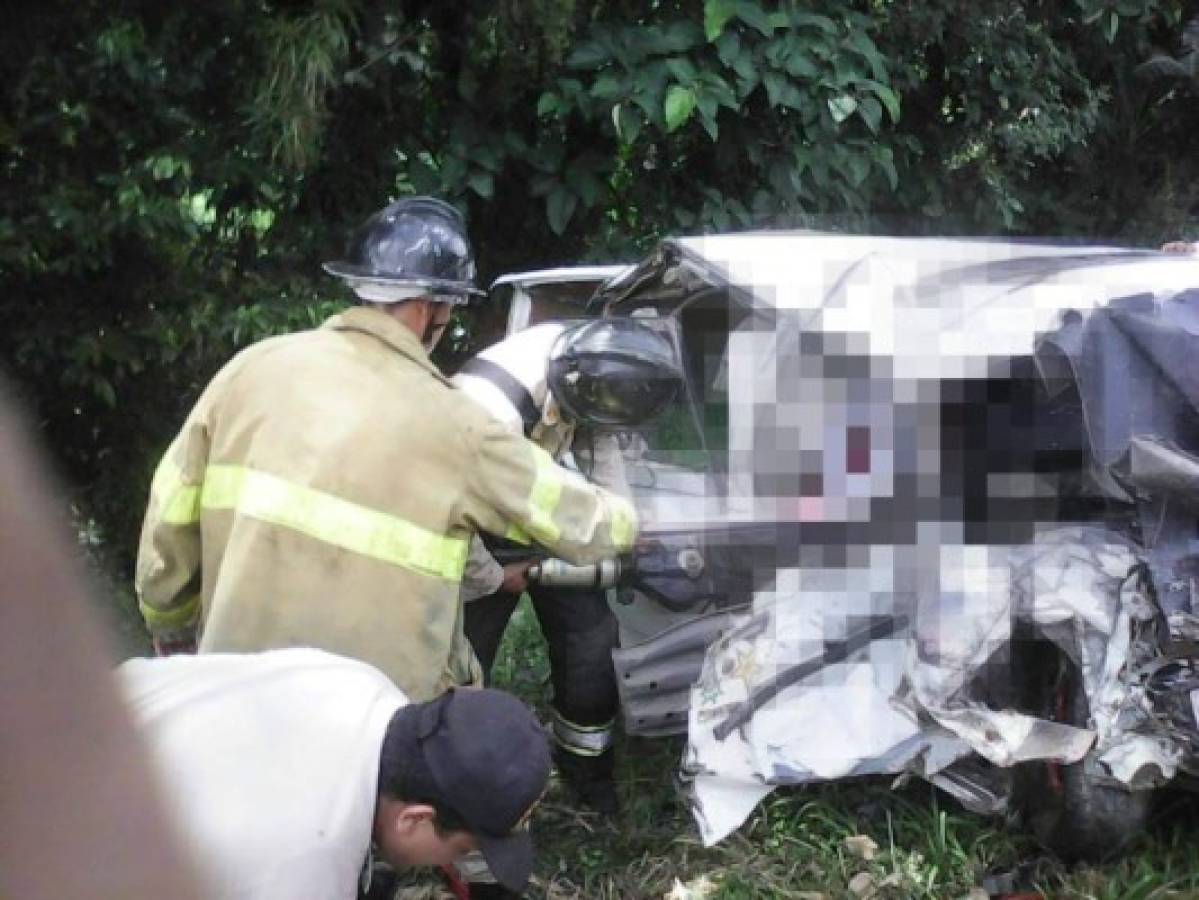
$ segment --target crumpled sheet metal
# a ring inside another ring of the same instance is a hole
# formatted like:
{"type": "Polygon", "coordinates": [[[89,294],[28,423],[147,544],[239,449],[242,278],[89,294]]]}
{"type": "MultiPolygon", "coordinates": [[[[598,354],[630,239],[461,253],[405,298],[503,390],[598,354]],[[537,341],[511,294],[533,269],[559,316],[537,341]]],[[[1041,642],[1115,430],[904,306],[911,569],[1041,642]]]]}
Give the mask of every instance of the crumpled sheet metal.
{"type": "MultiPolygon", "coordinates": [[[[1153,615],[1141,596],[1137,576],[1140,560],[1132,544],[1098,526],[1043,529],[1031,545],[1006,549],[1006,566],[994,567],[989,590],[973,591],[966,616],[940,602],[922,611],[908,671],[910,694],[915,707],[967,742],[978,754],[997,766],[1008,766],[1037,758],[1076,763],[1094,746],[1099,761],[1109,764],[1109,774],[1128,784],[1147,761],[1156,764],[1161,778],[1173,777],[1181,751],[1161,743],[1158,735],[1135,734],[1129,725],[1150,725],[1138,686],[1122,676],[1133,659],[1130,649],[1132,619],[1153,615]],[[1079,729],[1007,710],[994,710],[972,694],[974,679],[991,660],[1002,658],[1016,628],[1025,625],[1054,643],[1078,665],[1091,710],[1094,731],[1079,729]]],[[[1001,548],[988,548],[989,556],[1001,555],[1001,548]]]]}
{"type": "Polygon", "coordinates": [[[699,676],[707,647],[728,627],[732,613],[716,611],[668,629],[651,642],[618,649],[612,653],[617,680],[624,728],[627,734],[643,736],[665,736],[686,732],[691,687],[699,676]]]}
{"type": "Polygon", "coordinates": [[[705,843],[712,844],[731,832],[775,786],[859,775],[910,772],[928,779],[973,753],[1000,767],[1041,758],[1075,763],[1094,745],[1112,777],[1129,780],[1156,764],[1159,779],[1173,776],[1180,750],[1152,729],[1141,707],[1143,699],[1119,679],[1129,648],[1130,623],[1142,600],[1131,577],[1140,562],[1131,545],[1102,528],[1070,527],[1041,530],[1032,545],[1007,547],[944,544],[872,548],[872,571],[784,570],[771,591],[759,592],[752,613],[741,619],[710,649],[692,695],[689,738],[683,768],[690,778],[694,813],[705,843]],[[1026,624],[1064,650],[1080,667],[1086,692],[1095,709],[1095,730],[1082,729],[991,706],[977,693],[988,678],[1003,677],[1014,628],[1026,624]],[[836,651],[879,617],[892,617],[895,629],[838,658],[836,651]],[[804,668],[805,677],[772,695],[770,688],[816,657],[825,664],[804,668]],[[1146,724],[1147,734],[1129,732],[1127,722],[1146,724]],[[936,572],[936,585],[915,585],[936,572]]]}
{"type": "Polygon", "coordinates": [[[1199,611],[1199,578],[1199,540],[1195,539],[1199,492],[1199,369],[1194,353],[1199,344],[1199,288],[1161,296],[1142,293],[1118,299],[1087,314],[1069,313],[1060,327],[1037,342],[1035,357],[1045,383],[1052,388],[1076,387],[1081,401],[1092,475],[1099,492],[1111,499],[1135,504],[1140,520],[1145,559],[1150,568],[1159,603],[1168,616],[1199,611]]]}
{"type": "Polygon", "coordinates": [[[933,548],[921,546],[871,546],[869,569],[795,568],[781,569],[773,586],[756,594],[752,613],[736,618],[722,639],[710,647],[691,698],[688,744],[683,761],[684,775],[690,779],[695,816],[705,843],[712,844],[734,830],[774,786],[858,775],[934,771],[971,752],[968,746],[941,728],[925,728],[892,700],[902,683],[919,573],[927,570],[920,558],[933,548]],[[889,618],[894,627],[878,629],[881,636],[840,657],[836,650],[889,618]],[[759,701],[798,667],[810,667],[813,659],[820,662],[801,682],[784,688],[763,704],[759,701]]]}

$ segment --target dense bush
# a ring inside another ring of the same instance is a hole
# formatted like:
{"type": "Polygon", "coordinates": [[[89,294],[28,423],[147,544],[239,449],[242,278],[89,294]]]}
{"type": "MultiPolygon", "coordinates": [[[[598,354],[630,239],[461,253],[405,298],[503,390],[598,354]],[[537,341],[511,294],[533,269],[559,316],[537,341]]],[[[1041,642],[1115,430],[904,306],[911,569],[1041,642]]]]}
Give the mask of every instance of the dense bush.
{"type": "Polygon", "coordinates": [[[210,373],[236,349],[264,335],[317,323],[337,304],[338,288],[320,276],[318,262],[337,253],[348,227],[392,196],[423,191],[448,197],[468,211],[485,278],[520,267],[635,257],[662,233],[792,225],[914,232],[1056,233],[1152,243],[1193,229],[1198,165],[1191,138],[1199,129],[1193,0],[982,0],[964,6],[955,0],[710,0],[706,2],[518,0],[457,4],[436,0],[214,0],[201,4],[164,4],[145,0],[46,0],[9,9],[0,42],[0,276],[5,286],[0,357],[21,386],[83,503],[127,559],[154,462],[210,373]]]}

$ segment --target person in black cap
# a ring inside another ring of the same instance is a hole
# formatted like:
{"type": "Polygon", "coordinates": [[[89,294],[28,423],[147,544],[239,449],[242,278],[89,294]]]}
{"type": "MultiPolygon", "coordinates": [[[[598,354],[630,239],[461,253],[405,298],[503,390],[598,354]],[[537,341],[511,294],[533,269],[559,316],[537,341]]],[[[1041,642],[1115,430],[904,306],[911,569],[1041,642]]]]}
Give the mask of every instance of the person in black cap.
{"type": "MultiPolygon", "coordinates": [[[[465,689],[451,692],[430,703],[399,710],[390,722],[383,744],[379,775],[380,814],[396,823],[402,819],[398,808],[389,816],[389,807],[420,803],[431,808],[434,825],[442,832],[469,832],[499,885],[517,893],[526,886],[535,855],[527,823],[545,790],[550,767],[547,736],[535,717],[521,702],[501,691],[465,689]]],[[[401,862],[409,846],[403,829],[382,830],[381,848],[390,860],[401,862]]]]}
{"type": "Polygon", "coordinates": [[[546,732],[528,706],[506,693],[487,689],[458,689],[426,703],[412,704],[380,671],[366,664],[313,649],[299,648],[255,654],[219,654],[131,660],[118,669],[119,682],[156,761],[186,846],[200,865],[211,900],[349,900],[368,892],[375,851],[392,866],[451,866],[478,850],[501,887],[515,893],[524,889],[534,860],[527,823],[548,782],[550,757],[546,732]]]}

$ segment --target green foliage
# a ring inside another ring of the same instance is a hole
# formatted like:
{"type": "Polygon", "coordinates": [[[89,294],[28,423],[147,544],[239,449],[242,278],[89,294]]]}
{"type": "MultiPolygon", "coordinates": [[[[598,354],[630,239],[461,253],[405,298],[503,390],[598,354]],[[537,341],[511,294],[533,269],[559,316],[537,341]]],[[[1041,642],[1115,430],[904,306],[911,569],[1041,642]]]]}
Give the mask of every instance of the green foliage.
{"type": "MultiPolygon", "coordinates": [[[[877,231],[1099,235],[1146,241],[1192,236],[1199,161],[1190,150],[1199,119],[1193,93],[1194,8],[1182,0],[978,1],[965,16],[951,0],[660,0],[504,0],[491,4],[341,0],[216,0],[203,4],[50,0],[15,6],[0,33],[0,272],[7,290],[0,347],[5,366],[23,387],[83,502],[123,551],[131,546],[153,462],[211,372],[233,352],[259,336],[316,322],[336,304],[317,264],[336,255],[349,228],[392,196],[425,192],[446,196],[469,214],[484,277],[532,266],[635,259],[663,234],[761,227],[831,227],[877,231]]],[[[471,346],[464,320],[453,357],[471,346]]]]}
{"type": "Polygon", "coordinates": [[[350,45],[349,26],[352,10],[344,0],[325,0],[309,13],[293,18],[281,16],[268,19],[261,26],[259,39],[265,47],[266,70],[259,79],[247,111],[247,117],[259,139],[270,147],[271,159],[293,170],[302,171],[317,159],[328,114],[328,97],[339,81],[352,80],[358,73],[345,71],[350,45]]]}
{"type": "MultiPolygon", "coordinates": [[[[574,72],[559,79],[557,90],[543,95],[539,108],[568,134],[589,134],[580,147],[609,146],[601,191],[591,196],[579,195],[571,210],[584,214],[593,209],[636,209],[638,218],[668,229],[720,229],[802,221],[803,215],[833,210],[865,211],[878,196],[895,186],[894,148],[886,143],[884,132],[900,118],[900,97],[891,84],[887,61],[875,41],[879,21],[844,9],[826,16],[813,6],[791,3],[771,12],[751,0],[706,2],[701,23],[681,14],[669,22],[639,21],[595,27],[589,40],[579,45],[566,62],[574,72]],[[635,178],[635,193],[624,193],[619,173],[630,168],[653,174],[635,178]]],[[[551,192],[570,192],[569,174],[578,162],[565,158],[551,192]]]]}
{"type": "Polygon", "coordinates": [[[3,37],[6,89],[0,148],[0,272],[9,288],[0,351],[8,369],[17,376],[90,515],[95,515],[126,556],[136,537],[149,478],[158,455],[209,375],[237,349],[264,336],[317,322],[332,305],[304,275],[312,268],[311,251],[295,232],[315,230],[290,218],[295,185],[255,153],[240,114],[245,82],[256,65],[255,36],[233,28],[245,5],[233,2],[152,15],[128,5],[81,4],[60,15],[18,13],[3,37]],[[293,249],[301,249],[304,269],[291,269],[293,249]]]}

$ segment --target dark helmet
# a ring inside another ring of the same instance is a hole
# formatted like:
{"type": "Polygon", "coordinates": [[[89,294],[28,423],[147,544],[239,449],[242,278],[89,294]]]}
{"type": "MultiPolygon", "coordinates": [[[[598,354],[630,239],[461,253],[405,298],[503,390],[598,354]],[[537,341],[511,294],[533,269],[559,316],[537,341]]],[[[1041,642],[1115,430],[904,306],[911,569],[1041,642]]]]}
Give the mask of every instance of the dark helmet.
{"type": "Polygon", "coordinates": [[[556,341],[551,351],[547,380],[551,392],[565,412],[573,418],[597,426],[611,428],[635,427],[659,414],[676,395],[682,384],[682,374],[673,343],[664,333],[634,319],[604,319],[580,324],[567,329],[556,341]]]}
{"type": "Polygon", "coordinates": [[[347,260],[324,263],[325,272],[345,280],[362,299],[378,302],[395,302],[417,296],[426,296],[449,303],[465,303],[468,295],[483,295],[474,285],[475,262],[461,213],[448,204],[432,197],[413,197],[396,201],[367,219],[353,235],[347,249],[347,260]]]}

